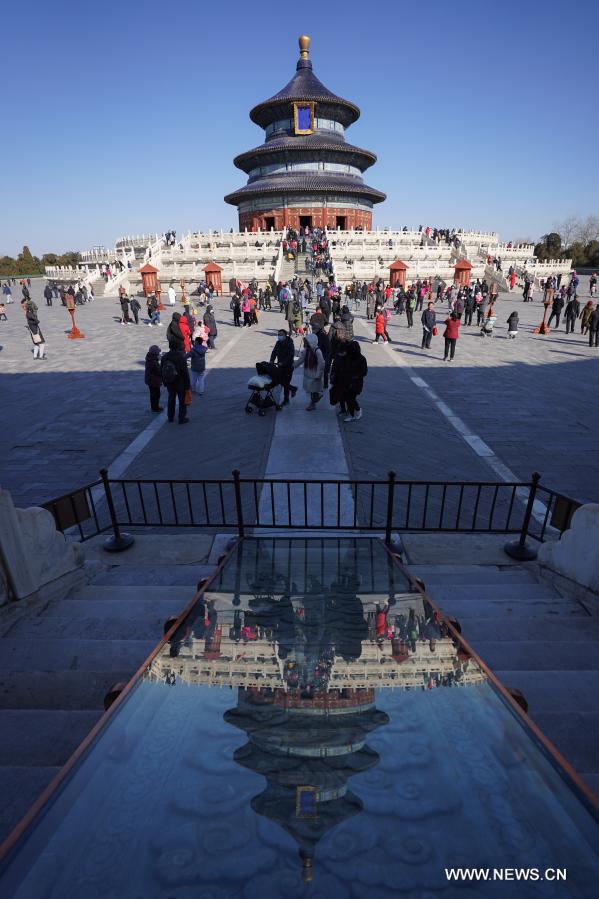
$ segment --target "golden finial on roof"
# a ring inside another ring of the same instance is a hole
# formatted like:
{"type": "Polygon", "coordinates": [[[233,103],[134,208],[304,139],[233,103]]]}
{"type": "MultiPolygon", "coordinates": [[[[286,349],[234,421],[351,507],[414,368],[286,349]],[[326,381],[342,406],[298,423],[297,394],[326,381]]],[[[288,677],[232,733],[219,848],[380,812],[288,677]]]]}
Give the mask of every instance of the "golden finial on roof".
{"type": "Polygon", "coordinates": [[[305,35],[301,35],[298,40],[300,51],[300,59],[309,59],[309,51],[311,40],[309,36],[305,35]]]}

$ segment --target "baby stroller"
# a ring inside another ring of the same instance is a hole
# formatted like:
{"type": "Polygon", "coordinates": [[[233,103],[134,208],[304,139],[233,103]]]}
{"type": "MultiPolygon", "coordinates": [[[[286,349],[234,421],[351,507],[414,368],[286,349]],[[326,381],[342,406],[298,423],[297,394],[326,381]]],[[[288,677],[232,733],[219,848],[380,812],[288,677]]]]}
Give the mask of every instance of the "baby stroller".
{"type": "Polygon", "coordinates": [[[263,416],[266,414],[265,410],[272,406],[279,408],[273,395],[273,389],[280,384],[278,367],[275,363],[267,362],[258,362],[256,365],[257,374],[251,377],[248,382],[248,389],[252,391],[251,395],[245,407],[246,414],[252,414],[254,406],[258,409],[259,416],[263,416]]]}
{"type": "Polygon", "coordinates": [[[483,322],[481,329],[481,335],[484,337],[488,336],[493,337],[494,335],[493,331],[496,320],[496,316],[492,316],[485,319],[483,322]]]}

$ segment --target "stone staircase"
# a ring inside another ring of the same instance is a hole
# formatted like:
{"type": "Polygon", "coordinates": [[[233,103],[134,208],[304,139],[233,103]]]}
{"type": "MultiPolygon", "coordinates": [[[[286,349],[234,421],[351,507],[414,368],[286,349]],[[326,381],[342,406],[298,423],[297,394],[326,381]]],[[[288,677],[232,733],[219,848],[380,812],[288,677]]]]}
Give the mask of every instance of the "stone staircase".
{"type": "Polygon", "coordinates": [[[296,260],[291,260],[283,259],[281,263],[279,279],[284,282],[288,282],[292,280],[295,274],[296,270],[296,260]]]}
{"type": "Polygon", "coordinates": [[[48,602],[34,600],[20,609],[4,607],[0,620],[0,788],[3,803],[0,815],[0,842],[6,837],[102,715],[104,696],[115,683],[129,680],[161,638],[165,619],[179,614],[194,595],[198,580],[213,571],[213,566],[202,564],[127,564],[123,561],[96,574],[87,585],[76,588],[64,597],[48,602]]]}
{"type": "Polygon", "coordinates": [[[105,295],[106,289],[106,283],[103,277],[99,277],[93,281],[92,284],[94,292],[94,296],[96,299],[105,295]]]}
{"type": "Polygon", "coordinates": [[[303,253],[299,253],[296,260],[295,272],[300,281],[303,281],[307,278],[310,282],[312,279],[312,272],[306,268],[306,262],[309,254],[303,253]]]}
{"type": "Polygon", "coordinates": [[[459,620],[465,638],[506,687],[520,689],[529,703],[529,715],[595,792],[599,793],[599,609],[562,595],[551,585],[537,582],[532,568],[525,565],[429,565],[409,565],[411,572],[424,581],[428,593],[446,614],[459,620]]]}

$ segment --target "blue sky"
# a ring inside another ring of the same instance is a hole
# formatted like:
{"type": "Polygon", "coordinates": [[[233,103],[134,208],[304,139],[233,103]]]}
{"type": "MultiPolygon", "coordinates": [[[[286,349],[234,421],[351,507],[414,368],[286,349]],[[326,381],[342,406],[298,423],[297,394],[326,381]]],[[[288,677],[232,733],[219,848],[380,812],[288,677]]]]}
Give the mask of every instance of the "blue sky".
{"type": "Polygon", "coordinates": [[[249,109],[281,88],[294,73],[299,33],[311,34],[314,71],[331,90],[359,104],[363,116],[346,134],[347,140],[376,152],[380,160],[367,174],[368,183],[386,192],[389,199],[375,209],[375,223],[382,227],[427,224],[499,230],[504,238],[537,237],[569,214],[598,214],[597,163],[599,127],[597,112],[599,4],[577,0],[567,3],[500,2],[347,2],[261,3],[128,0],[93,3],[39,2],[5,5],[2,102],[0,254],[16,254],[26,242],[35,254],[109,244],[125,233],[235,226],[236,210],[223,202],[223,195],[246,182],[231,161],[236,154],[262,142],[263,132],[248,120],[249,109]]]}

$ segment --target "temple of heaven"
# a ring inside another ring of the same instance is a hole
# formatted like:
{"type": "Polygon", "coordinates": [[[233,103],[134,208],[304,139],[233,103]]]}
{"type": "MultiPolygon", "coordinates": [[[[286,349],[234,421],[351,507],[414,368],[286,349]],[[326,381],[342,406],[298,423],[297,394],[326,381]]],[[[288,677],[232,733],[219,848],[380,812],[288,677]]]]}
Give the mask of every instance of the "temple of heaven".
{"type": "Polygon", "coordinates": [[[359,118],[360,110],[356,105],[330,92],[314,75],[309,54],[310,38],[302,35],[299,39],[300,55],[294,77],[283,89],[251,110],[250,119],[265,130],[264,144],[235,157],[234,164],[248,175],[247,184],[225,197],[225,201],[238,207],[240,230],[280,230],[289,225],[297,229],[301,226],[372,230],[372,205],[383,201],[387,195],[364,184],[362,175],[376,160],[376,154],[345,142],[345,129],[359,118]]]}

